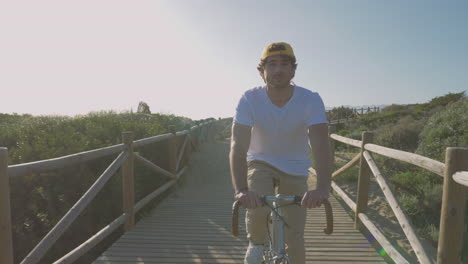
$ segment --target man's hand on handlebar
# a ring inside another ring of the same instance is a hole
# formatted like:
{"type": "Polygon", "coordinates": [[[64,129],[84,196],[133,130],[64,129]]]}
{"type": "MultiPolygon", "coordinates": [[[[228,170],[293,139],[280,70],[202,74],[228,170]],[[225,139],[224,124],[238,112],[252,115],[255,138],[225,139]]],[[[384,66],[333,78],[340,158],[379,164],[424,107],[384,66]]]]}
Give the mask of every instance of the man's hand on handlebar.
{"type": "Polygon", "coordinates": [[[322,204],[324,200],[328,199],[329,195],[329,191],[317,190],[310,190],[312,191],[307,191],[304,195],[301,202],[301,206],[307,208],[313,208],[320,207],[322,204]]]}
{"type": "Polygon", "coordinates": [[[262,206],[262,202],[259,198],[254,192],[249,191],[245,190],[247,191],[240,191],[235,195],[235,199],[239,201],[243,207],[250,209],[254,209],[262,206]]]}

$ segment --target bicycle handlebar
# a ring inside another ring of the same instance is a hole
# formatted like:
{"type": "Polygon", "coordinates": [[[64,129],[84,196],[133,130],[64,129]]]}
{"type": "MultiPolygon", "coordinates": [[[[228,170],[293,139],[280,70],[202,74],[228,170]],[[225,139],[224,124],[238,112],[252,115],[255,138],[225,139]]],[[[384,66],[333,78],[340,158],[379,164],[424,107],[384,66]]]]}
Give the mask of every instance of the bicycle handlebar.
{"type": "MultiPolygon", "coordinates": [[[[322,203],[324,206],[326,214],[326,218],[327,224],[326,228],[324,228],[324,234],[330,235],[333,231],[333,215],[332,208],[328,199],[322,201],[322,203]]],[[[231,229],[232,235],[236,237],[239,236],[238,225],[238,217],[240,205],[240,201],[234,201],[232,209],[232,225],[231,229]]],[[[277,201],[281,200],[286,201],[293,201],[300,204],[302,197],[300,196],[287,196],[277,195],[275,196],[265,196],[261,199],[263,202],[268,201],[277,201]]]]}

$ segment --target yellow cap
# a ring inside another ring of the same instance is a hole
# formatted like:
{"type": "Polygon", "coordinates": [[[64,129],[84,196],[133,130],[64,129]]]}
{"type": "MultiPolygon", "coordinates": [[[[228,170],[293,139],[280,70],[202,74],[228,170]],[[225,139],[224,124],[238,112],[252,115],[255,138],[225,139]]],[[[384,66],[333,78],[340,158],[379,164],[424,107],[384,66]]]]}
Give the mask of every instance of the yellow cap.
{"type": "Polygon", "coordinates": [[[295,59],[295,56],[292,48],[290,44],[283,42],[274,42],[265,47],[262,54],[261,60],[263,60],[270,56],[277,55],[286,55],[291,57],[295,59]]]}

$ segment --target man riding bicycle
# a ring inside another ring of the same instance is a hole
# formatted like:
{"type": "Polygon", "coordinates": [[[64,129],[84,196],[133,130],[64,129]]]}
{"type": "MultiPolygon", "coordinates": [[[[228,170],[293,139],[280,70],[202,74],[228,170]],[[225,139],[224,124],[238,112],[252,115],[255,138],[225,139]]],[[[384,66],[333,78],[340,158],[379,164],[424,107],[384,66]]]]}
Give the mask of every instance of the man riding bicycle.
{"type": "Polygon", "coordinates": [[[247,209],[246,218],[247,235],[249,242],[244,264],[260,264],[263,257],[263,247],[267,233],[267,218],[270,211],[263,207],[259,197],[266,195],[274,195],[277,187],[277,194],[303,196],[301,206],[288,206],[283,209],[288,226],[285,230],[285,239],[287,246],[287,252],[293,264],[305,264],[304,232],[306,215],[306,208],[320,207],[323,200],[328,198],[330,189],[331,167],[331,157],[329,145],[327,120],[323,102],[319,94],[298,86],[291,82],[297,67],[295,55],[291,46],[283,42],[276,42],[265,47],[257,68],[266,85],[248,90],[242,96],[237,106],[232,128],[232,136],[230,156],[231,173],[236,199],[247,209]],[[312,164],[310,157],[309,143],[312,149],[317,175],[317,186],[315,190],[308,191],[307,185],[308,169],[312,164]]]}

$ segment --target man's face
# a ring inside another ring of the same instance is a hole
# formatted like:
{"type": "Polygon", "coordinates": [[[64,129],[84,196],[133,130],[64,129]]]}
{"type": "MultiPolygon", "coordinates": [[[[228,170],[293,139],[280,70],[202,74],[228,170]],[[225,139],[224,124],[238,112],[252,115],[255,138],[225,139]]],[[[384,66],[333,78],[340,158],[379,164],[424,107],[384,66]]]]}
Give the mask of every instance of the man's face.
{"type": "Polygon", "coordinates": [[[281,88],[282,87],[288,87],[289,84],[294,75],[295,70],[294,66],[291,61],[287,56],[281,55],[273,55],[275,56],[268,57],[264,67],[263,75],[262,76],[268,86],[281,88]]]}

